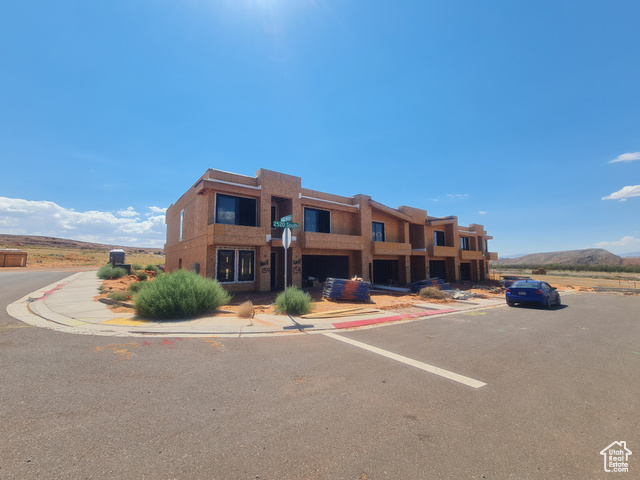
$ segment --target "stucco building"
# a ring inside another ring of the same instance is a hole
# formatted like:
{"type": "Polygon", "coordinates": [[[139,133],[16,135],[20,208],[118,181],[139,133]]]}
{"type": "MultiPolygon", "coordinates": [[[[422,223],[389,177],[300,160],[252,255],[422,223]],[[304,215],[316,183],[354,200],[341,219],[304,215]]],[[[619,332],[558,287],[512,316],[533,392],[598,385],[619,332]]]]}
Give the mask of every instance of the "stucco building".
{"type": "Polygon", "coordinates": [[[461,280],[480,281],[488,276],[488,261],[497,259],[497,253],[488,252],[488,236],[482,225],[458,226],[457,217],[430,217],[425,210],[404,206],[395,209],[377,202],[367,195],[345,197],[303,188],[299,177],[262,169],[253,177],[210,169],[166,212],[167,238],[165,248],[167,272],[182,268],[194,270],[207,277],[215,278],[231,291],[265,291],[284,288],[284,250],[282,242],[282,228],[272,228],[273,221],[289,216],[300,228],[292,230],[293,240],[288,250],[288,283],[299,286],[306,285],[309,276],[323,281],[326,277],[348,278],[355,275],[380,284],[403,285],[415,281],[437,276],[450,281],[461,280]]]}

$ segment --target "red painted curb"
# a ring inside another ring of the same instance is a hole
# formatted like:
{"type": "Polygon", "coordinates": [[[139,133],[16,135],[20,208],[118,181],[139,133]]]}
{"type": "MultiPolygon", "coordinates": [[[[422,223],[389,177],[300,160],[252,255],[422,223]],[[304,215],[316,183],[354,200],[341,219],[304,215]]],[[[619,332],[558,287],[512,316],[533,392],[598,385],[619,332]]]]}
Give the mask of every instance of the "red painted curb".
{"type": "Polygon", "coordinates": [[[445,309],[441,310],[436,310],[428,311],[417,314],[407,314],[376,318],[335,323],[331,324],[334,328],[339,329],[352,328],[362,326],[396,321],[414,318],[419,318],[439,314],[455,312],[457,309],[445,309]]]}

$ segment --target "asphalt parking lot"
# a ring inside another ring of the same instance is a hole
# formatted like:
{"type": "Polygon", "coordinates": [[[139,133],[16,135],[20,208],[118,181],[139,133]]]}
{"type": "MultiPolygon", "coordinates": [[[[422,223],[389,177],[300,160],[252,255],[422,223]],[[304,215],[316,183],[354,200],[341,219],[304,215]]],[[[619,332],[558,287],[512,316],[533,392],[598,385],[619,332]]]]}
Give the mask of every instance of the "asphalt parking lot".
{"type": "Polygon", "coordinates": [[[66,334],[24,325],[0,311],[0,355],[2,359],[0,401],[0,478],[241,478],[254,479],[501,478],[637,478],[640,471],[638,401],[640,394],[640,296],[581,293],[563,296],[564,307],[552,310],[502,307],[436,317],[409,323],[335,333],[266,338],[113,338],[66,334]],[[624,441],[631,452],[628,473],[605,473],[601,451],[615,441],[624,441]],[[434,368],[480,382],[468,385],[434,368]]]}

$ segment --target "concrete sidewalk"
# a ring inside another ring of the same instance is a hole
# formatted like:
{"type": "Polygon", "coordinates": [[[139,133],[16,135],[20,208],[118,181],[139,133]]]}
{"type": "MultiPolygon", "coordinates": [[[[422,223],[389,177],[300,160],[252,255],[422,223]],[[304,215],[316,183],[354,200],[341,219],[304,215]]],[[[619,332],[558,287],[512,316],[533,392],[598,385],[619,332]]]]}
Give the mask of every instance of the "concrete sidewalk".
{"type": "Polygon", "coordinates": [[[8,306],[7,311],[11,316],[30,325],[68,333],[111,336],[259,336],[321,332],[336,329],[363,328],[383,324],[413,321],[435,315],[445,315],[497,306],[505,304],[504,299],[476,299],[461,301],[446,305],[417,302],[413,305],[420,309],[419,313],[405,314],[388,311],[337,319],[304,319],[283,315],[257,314],[253,319],[239,318],[231,312],[218,311],[213,315],[200,317],[196,319],[165,321],[160,322],[141,319],[132,313],[115,313],[104,304],[94,300],[101,282],[94,271],[76,273],[62,280],[30,294],[8,306]]]}

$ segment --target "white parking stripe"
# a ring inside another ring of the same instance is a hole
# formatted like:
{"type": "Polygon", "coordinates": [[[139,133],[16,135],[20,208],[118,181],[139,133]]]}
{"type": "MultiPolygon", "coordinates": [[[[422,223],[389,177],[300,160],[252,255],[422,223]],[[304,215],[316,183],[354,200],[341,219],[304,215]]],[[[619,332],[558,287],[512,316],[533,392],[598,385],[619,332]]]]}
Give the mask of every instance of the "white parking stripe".
{"type": "Polygon", "coordinates": [[[461,375],[418,361],[360,342],[338,335],[331,333],[323,333],[326,336],[343,342],[372,352],[403,363],[457,382],[475,388],[479,388],[486,385],[486,383],[461,375]]]}

